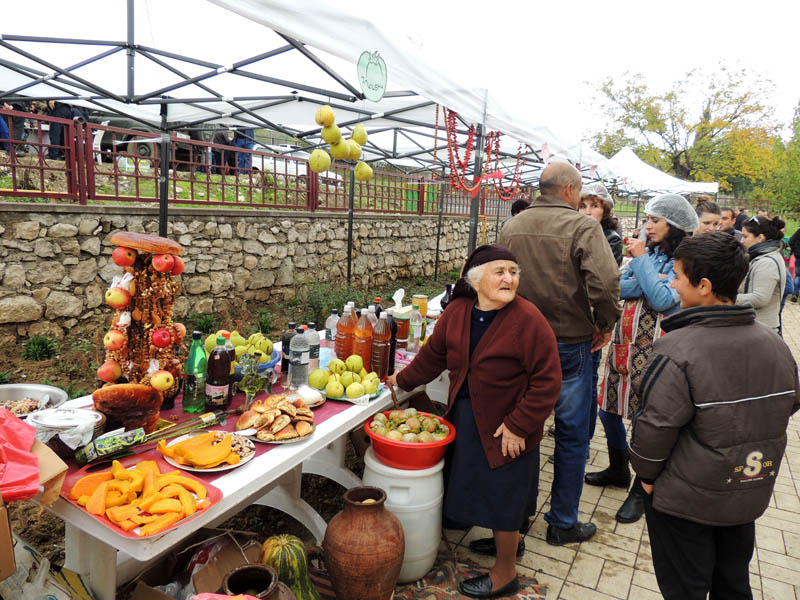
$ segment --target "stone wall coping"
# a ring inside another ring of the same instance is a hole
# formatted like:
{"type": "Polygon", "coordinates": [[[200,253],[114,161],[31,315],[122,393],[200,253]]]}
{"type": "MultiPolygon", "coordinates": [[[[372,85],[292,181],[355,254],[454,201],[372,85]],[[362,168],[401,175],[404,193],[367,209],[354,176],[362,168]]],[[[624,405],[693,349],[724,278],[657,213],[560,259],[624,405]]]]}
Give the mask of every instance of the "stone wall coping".
{"type": "MultiPolygon", "coordinates": [[[[74,214],[107,215],[123,215],[130,216],[137,215],[158,216],[159,210],[157,205],[152,207],[129,204],[109,205],[81,205],[54,203],[34,203],[0,202],[0,212],[74,214]]],[[[253,217],[269,218],[302,217],[310,220],[348,217],[348,211],[299,211],[268,209],[261,210],[229,209],[216,205],[208,208],[170,208],[169,216],[253,217]]],[[[394,217],[436,219],[438,214],[419,215],[410,213],[363,213],[355,212],[353,220],[383,220],[394,217]]],[[[459,216],[443,215],[443,219],[464,220],[470,219],[468,215],[459,216]]]]}

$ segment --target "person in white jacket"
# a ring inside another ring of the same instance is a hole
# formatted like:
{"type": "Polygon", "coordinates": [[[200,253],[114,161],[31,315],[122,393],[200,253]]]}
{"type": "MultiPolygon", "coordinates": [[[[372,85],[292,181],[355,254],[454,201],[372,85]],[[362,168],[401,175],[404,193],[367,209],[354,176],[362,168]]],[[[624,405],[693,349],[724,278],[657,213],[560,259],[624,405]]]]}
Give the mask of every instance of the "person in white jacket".
{"type": "Polygon", "coordinates": [[[756,320],[770,327],[780,335],[781,331],[780,322],[781,297],[786,283],[787,273],[781,250],[783,235],[781,229],[786,225],[779,217],[771,218],[755,216],[745,221],[742,228],[742,243],[748,251],[750,263],[748,273],[741,285],[736,300],[737,305],[750,304],[756,311],[756,320]]]}

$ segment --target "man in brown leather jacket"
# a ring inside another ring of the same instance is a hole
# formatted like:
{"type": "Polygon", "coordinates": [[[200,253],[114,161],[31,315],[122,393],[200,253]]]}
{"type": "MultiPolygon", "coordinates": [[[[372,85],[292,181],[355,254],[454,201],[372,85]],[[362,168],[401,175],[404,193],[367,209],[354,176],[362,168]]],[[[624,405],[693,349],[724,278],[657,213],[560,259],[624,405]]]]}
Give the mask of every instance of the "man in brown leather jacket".
{"type": "Polygon", "coordinates": [[[682,311],[661,321],[665,335],[656,341],[639,386],[641,409],[634,417],[630,459],[646,490],[645,510],[656,577],[665,600],[705,600],[710,591],[711,599],[752,599],[748,567],[754,549],[755,533],[754,521],[767,509],[787,442],[786,430],[790,416],[800,408],[800,389],[795,361],[789,348],[773,330],[756,321],[752,307],[734,305],[738,288],[748,269],[743,247],[729,233],[716,232],[685,239],[675,251],[675,278],[671,286],[680,294],[682,311]]]}
{"type": "Polygon", "coordinates": [[[557,338],[563,379],[560,396],[555,408],[555,432],[554,478],[552,486],[551,509],[544,517],[548,523],[547,542],[556,545],[587,540],[596,532],[595,524],[578,522],[578,506],[582,489],[590,427],[591,403],[596,401],[591,392],[592,363],[590,353],[608,343],[613,325],[619,316],[619,269],[598,221],[577,212],[582,184],[580,173],[569,164],[555,162],[545,167],[540,176],[541,196],[504,226],[498,241],[512,250],[518,259],[521,273],[518,293],[535,304],[548,321],[557,338]]]}

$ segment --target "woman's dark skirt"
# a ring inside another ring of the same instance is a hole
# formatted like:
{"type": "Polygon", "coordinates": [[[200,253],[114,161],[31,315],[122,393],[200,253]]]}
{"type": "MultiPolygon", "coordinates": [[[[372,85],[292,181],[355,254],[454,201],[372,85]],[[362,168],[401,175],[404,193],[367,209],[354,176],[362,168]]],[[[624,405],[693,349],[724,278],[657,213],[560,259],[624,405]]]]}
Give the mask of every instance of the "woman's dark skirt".
{"type": "MultiPolygon", "coordinates": [[[[538,446],[503,466],[491,470],[483,448],[473,413],[469,395],[459,394],[449,415],[456,429],[457,434],[447,453],[445,469],[445,494],[443,512],[444,525],[448,528],[461,529],[477,526],[500,531],[516,531],[526,524],[528,517],[535,514],[538,490],[539,458],[538,446]]],[[[497,437],[497,445],[501,447],[501,438],[497,437]]]]}

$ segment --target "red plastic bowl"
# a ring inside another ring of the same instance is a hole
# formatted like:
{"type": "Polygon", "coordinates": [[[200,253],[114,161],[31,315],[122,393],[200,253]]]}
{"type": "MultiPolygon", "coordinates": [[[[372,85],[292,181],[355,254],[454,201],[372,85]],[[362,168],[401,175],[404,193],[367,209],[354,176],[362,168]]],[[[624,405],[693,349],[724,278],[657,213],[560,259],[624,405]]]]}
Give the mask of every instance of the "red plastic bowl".
{"type": "MultiPolygon", "coordinates": [[[[365,431],[372,441],[372,445],[376,456],[382,463],[390,467],[407,470],[419,470],[432,467],[438,463],[444,455],[447,446],[455,439],[456,433],[455,427],[447,420],[431,413],[419,412],[419,415],[438,419],[441,423],[450,427],[450,433],[445,439],[432,442],[418,443],[396,441],[376,434],[369,428],[373,418],[369,419],[364,425],[365,431]]],[[[393,410],[382,412],[388,418],[393,410]]]]}

